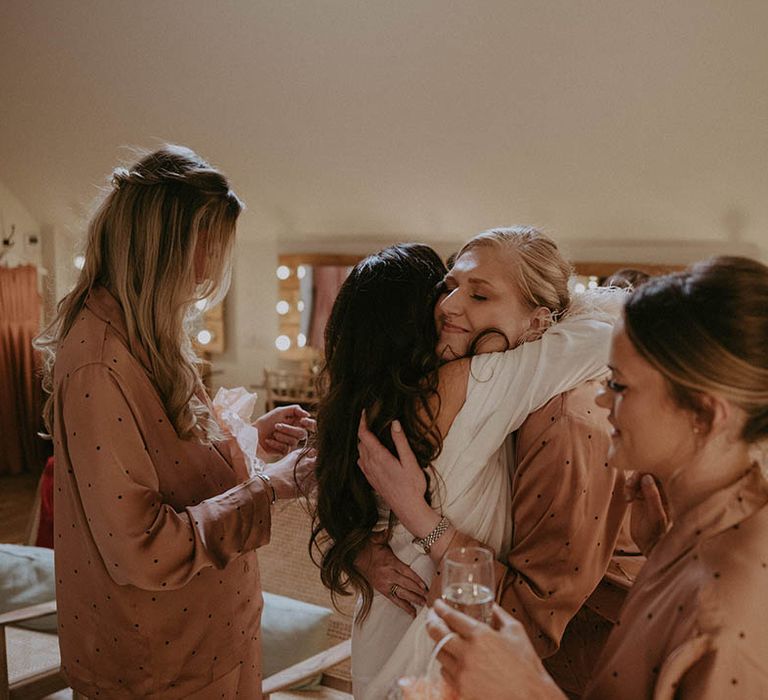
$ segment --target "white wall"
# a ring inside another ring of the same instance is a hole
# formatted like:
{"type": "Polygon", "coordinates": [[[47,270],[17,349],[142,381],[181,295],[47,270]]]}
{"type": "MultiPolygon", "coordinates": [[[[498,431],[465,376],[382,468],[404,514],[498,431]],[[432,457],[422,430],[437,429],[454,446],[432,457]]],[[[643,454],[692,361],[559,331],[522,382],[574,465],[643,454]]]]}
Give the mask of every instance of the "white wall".
{"type": "Polygon", "coordinates": [[[0,237],[5,238],[10,237],[11,231],[15,226],[15,244],[4,258],[4,262],[12,266],[29,263],[38,266],[42,265],[43,259],[43,244],[40,225],[4,182],[0,181],[0,237]],[[30,237],[36,238],[38,243],[31,243],[30,237]]]}
{"type": "Polygon", "coordinates": [[[49,223],[41,223],[36,220],[25,206],[15,195],[7,183],[0,180],[0,233],[4,238],[10,235],[11,226],[15,226],[15,244],[3,260],[9,265],[32,264],[38,268],[39,276],[39,286],[43,301],[43,308],[46,319],[50,317],[55,304],[70,288],[76,279],[77,271],[73,264],[73,258],[80,245],[79,236],[49,223]],[[37,243],[32,242],[31,238],[37,238],[37,243]]]}
{"type": "Polygon", "coordinates": [[[55,263],[54,290],[56,301],[60,300],[72,288],[76,281],[79,273],[74,264],[74,257],[84,250],[84,230],[77,229],[73,230],[67,227],[46,225],[43,230],[50,231],[55,244],[55,263]]]}
{"type": "Polygon", "coordinates": [[[240,223],[235,253],[235,263],[231,288],[226,301],[225,314],[227,350],[213,359],[213,386],[242,386],[254,390],[250,385],[261,384],[265,367],[274,365],[277,358],[274,343],[277,332],[277,316],[275,310],[277,291],[275,272],[277,253],[277,241],[275,235],[255,229],[253,218],[246,211],[240,223]]]}
{"type": "Polygon", "coordinates": [[[186,143],[223,168],[251,209],[242,222],[229,322],[229,350],[215,365],[226,383],[258,383],[263,365],[277,363],[274,268],[277,251],[369,252],[398,240],[423,240],[446,252],[481,229],[500,224],[529,223],[549,231],[572,259],[683,262],[721,252],[745,253],[768,261],[768,45],[768,2],[701,0],[613,2],[602,0],[514,2],[507,0],[392,0],[385,2],[235,0],[225,4],[196,0],[145,4],[115,3],[3,0],[2,19],[15,28],[0,43],[0,176],[55,241],[56,296],[68,288],[75,230],[116,161],[133,157],[124,145],[152,146],[163,140],[186,143]]]}

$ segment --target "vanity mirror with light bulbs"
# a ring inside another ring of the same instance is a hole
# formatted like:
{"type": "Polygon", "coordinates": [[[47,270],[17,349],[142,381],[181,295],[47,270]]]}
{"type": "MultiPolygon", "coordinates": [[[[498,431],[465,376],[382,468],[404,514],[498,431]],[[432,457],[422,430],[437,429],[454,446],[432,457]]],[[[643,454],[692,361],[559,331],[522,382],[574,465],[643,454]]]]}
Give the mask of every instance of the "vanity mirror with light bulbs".
{"type": "Polygon", "coordinates": [[[196,351],[205,355],[220,354],[226,350],[225,337],[225,327],[224,316],[226,299],[211,307],[208,300],[201,300],[195,303],[197,310],[201,312],[195,319],[193,323],[192,334],[193,344],[196,351]]]}
{"type": "MultiPolygon", "coordinates": [[[[276,274],[278,289],[278,300],[276,306],[278,318],[278,334],[274,342],[280,359],[310,367],[318,363],[321,357],[324,327],[339,289],[352,267],[366,256],[357,254],[328,254],[293,253],[278,255],[276,274]]],[[[571,291],[577,294],[601,285],[608,276],[620,269],[627,268],[639,269],[651,275],[659,275],[679,269],[683,266],[624,262],[597,262],[586,261],[574,263],[574,273],[571,279],[571,291]]]]}
{"type": "MultiPolygon", "coordinates": [[[[339,290],[350,271],[364,256],[348,254],[296,254],[280,254],[275,272],[279,289],[276,310],[278,317],[278,334],[275,340],[280,368],[265,368],[263,384],[253,387],[265,390],[266,410],[297,402],[309,411],[313,410],[319,398],[316,382],[322,359],[323,337],[326,323],[339,290]]],[[[580,262],[574,264],[574,272],[569,285],[572,293],[579,294],[602,285],[608,276],[621,269],[630,268],[641,270],[653,276],[679,269],[683,266],[634,263],[580,262]]]]}
{"type": "Polygon", "coordinates": [[[317,362],[321,356],[324,329],[338,291],[351,270],[365,256],[352,254],[324,254],[296,253],[278,255],[276,274],[278,289],[278,300],[275,307],[278,317],[278,334],[275,340],[275,346],[280,354],[280,359],[296,362],[309,367],[317,362]]]}

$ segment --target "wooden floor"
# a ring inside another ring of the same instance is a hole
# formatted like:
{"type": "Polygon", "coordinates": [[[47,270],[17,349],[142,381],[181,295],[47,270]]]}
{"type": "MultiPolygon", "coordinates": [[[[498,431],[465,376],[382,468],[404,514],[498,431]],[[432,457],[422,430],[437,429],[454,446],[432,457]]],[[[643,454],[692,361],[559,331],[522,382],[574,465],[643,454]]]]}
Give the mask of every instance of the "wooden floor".
{"type": "Polygon", "coordinates": [[[29,524],[29,520],[36,492],[38,477],[33,475],[0,476],[0,543],[25,543],[29,524]]]}

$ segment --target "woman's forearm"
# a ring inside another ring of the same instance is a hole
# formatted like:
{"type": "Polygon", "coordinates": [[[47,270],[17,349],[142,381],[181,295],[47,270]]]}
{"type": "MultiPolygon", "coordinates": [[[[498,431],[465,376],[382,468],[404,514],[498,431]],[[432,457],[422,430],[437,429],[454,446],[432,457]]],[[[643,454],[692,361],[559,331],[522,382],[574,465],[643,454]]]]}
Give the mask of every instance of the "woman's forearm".
{"type": "MultiPolygon", "coordinates": [[[[400,517],[399,513],[395,513],[405,528],[413,535],[414,539],[425,539],[439,524],[443,517],[440,513],[429,506],[423,499],[421,502],[416,502],[410,509],[402,509],[404,517],[400,517]]],[[[436,541],[430,547],[429,555],[435,564],[439,564],[450,546],[457,530],[451,524],[436,541]]]]}
{"type": "Polygon", "coordinates": [[[412,534],[414,538],[421,539],[426,537],[439,523],[442,516],[430,507],[428,503],[423,498],[420,500],[415,500],[411,503],[392,509],[398,519],[408,531],[412,534]]]}

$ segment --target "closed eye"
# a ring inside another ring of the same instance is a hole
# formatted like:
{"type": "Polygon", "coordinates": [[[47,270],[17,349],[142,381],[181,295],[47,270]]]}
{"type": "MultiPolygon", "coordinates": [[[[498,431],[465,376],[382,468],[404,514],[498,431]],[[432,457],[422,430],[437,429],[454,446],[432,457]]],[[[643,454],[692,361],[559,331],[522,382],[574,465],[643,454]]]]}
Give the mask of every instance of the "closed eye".
{"type": "Polygon", "coordinates": [[[607,388],[612,391],[616,393],[620,393],[624,392],[628,386],[617,383],[614,379],[608,379],[605,383],[607,388]]]}
{"type": "Polygon", "coordinates": [[[472,293],[471,298],[476,301],[486,301],[488,298],[484,296],[477,294],[473,294],[472,293]]]}

